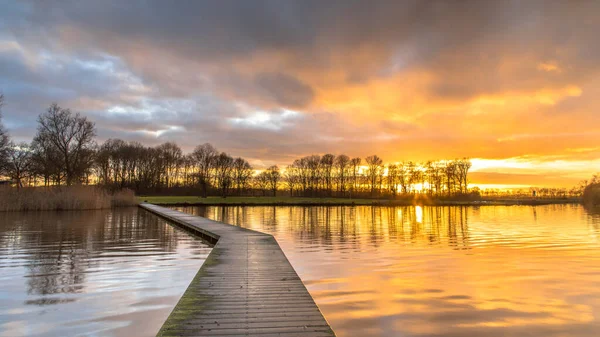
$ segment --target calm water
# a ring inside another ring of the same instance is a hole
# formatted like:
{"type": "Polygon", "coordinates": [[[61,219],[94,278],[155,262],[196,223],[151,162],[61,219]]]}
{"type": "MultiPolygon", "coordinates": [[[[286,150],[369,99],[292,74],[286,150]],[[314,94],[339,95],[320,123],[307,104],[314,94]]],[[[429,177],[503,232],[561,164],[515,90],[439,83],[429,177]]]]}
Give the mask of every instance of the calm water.
{"type": "Polygon", "coordinates": [[[600,336],[600,215],[588,213],[581,206],[561,206],[466,207],[230,207],[178,208],[191,213],[273,234],[305,283],[338,336],[600,336]]]}
{"type": "Polygon", "coordinates": [[[154,336],[182,294],[210,251],[209,246],[179,229],[142,210],[129,208],[116,210],[68,212],[0,213],[0,336],[154,336]]]}

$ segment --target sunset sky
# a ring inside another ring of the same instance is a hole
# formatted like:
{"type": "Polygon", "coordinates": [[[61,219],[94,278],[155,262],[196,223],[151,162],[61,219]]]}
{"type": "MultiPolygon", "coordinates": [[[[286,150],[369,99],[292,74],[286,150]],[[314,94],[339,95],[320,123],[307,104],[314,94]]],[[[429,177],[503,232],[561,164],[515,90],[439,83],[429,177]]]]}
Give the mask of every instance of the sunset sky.
{"type": "Polygon", "coordinates": [[[471,157],[473,161],[472,183],[525,186],[571,186],[600,170],[600,2],[594,1],[205,1],[0,1],[0,90],[5,94],[4,122],[15,140],[29,141],[35,132],[35,118],[53,102],[80,112],[96,122],[99,142],[112,137],[153,145],[175,140],[186,152],[205,141],[235,156],[243,156],[258,168],[273,164],[286,165],[298,157],[314,153],[345,153],[351,156],[379,155],[386,162],[471,157]]]}

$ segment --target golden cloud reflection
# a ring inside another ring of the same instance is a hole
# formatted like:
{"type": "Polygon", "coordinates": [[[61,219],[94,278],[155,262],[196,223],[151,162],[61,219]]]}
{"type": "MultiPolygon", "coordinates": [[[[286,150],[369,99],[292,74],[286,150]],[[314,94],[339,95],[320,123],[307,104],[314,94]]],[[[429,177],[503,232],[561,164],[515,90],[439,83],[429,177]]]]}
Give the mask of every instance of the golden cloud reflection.
{"type": "Polygon", "coordinates": [[[587,213],[580,206],[560,206],[536,207],[254,207],[229,207],[187,208],[186,211],[273,234],[296,269],[338,336],[503,336],[507,335],[564,336],[592,336],[600,333],[600,326],[595,319],[600,309],[600,291],[597,286],[600,264],[599,246],[600,219],[587,213]]]}

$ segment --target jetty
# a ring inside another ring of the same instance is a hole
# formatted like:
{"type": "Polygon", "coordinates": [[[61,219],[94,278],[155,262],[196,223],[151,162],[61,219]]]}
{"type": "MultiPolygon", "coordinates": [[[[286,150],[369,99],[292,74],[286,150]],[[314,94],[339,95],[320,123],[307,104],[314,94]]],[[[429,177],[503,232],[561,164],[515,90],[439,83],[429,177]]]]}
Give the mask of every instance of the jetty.
{"type": "Polygon", "coordinates": [[[196,234],[215,245],[211,252],[160,330],[157,336],[290,336],[323,337],[336,336],[273,236],[271,235],[195,216],[153,204],[143,203],[140,207],[196,234]]]}

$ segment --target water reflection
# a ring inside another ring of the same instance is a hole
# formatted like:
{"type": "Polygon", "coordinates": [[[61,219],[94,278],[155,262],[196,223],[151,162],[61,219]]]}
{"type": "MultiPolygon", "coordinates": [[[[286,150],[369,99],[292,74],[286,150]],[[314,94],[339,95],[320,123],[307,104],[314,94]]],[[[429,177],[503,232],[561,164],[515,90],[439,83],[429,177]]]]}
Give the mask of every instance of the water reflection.
{"type": "MultiPolygon", "coordinates": [[[[354,248],[360,251],[362,245],[377,247],[388,241],[435,244],[445,244],[459,249],[468,248],[468,207],[300,207],[249,207],[235,206],[233,207],[175,207],[175,209],[229,223],[271,233],[285,233],[301,240],[307,240],[312,244],[338,247],[342,249],[354,248]]],[[[471,207],[471,211],[479,211],[471,207]]]]}
{"type": "Polygon", "coordinates": [[[546,206],[480,207],[198,207],[179,208],[187,212],[273,234],[302,278],[329,321],[339,336],[586,336],[600,335],[600,289],[596,286],[600,280],[600,219],[597,214],[574,205],[550,205],[546,206]]]}
{"type": "Polygon", "coordinates": [[[71,212],[0,213],[0,298],[2,305],[0,312],[0,336],[38,335],[59,336],[86,334],[115,336],[154,335],[191,280],[210,250],[207,245],[146,212],[135,208],[115,210],[71,212]]]}

